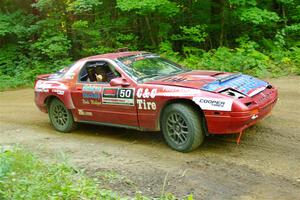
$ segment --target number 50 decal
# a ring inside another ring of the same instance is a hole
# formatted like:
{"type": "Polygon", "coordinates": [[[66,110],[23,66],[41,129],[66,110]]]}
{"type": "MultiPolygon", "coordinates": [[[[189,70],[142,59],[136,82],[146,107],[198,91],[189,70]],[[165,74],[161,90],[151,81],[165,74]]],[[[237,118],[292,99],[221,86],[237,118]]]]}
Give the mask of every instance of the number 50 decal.
{"type": "Polygon", "coordinates": [[[118,98],[122,98],[131,99],[133,98],[133,89],[119,89],[118,94],[118,98]]]}

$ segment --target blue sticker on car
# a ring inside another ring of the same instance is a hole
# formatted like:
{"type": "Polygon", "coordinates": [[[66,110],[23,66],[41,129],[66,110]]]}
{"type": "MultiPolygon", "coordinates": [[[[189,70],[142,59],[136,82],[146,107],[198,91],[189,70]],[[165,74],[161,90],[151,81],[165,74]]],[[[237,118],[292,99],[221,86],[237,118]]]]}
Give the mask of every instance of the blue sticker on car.
{"type": "Polygon", "coordinates": [[[218,90],[229,88],[235,89],[236,90],[246,95],[248,95],[254,90],[268,86],[268,83],[251,76],[242,74],[237,74],[236,76],[228,75],[233,77],[232,78],[228,77],[230,78],[222,80],[217,80],[207,84],[200,89],[212,92],[218,90]]]}

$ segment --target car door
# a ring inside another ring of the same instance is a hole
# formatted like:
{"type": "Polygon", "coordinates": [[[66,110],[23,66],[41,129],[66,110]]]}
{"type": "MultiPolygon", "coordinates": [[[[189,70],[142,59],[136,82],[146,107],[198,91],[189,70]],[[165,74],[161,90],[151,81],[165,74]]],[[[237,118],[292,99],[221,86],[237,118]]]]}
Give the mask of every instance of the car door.
{"type": "MultiPolygon", "coordinates": [[[[134,85],[130,85],[122,86],[121,84],[112,86],[109,82],[92,82],[82,81],[78,79],[77,83],[76,83],[72,93],[72,97],[73,101],[78,113],[78,117],[80,121],[92,121],[106,124],[126,126],[133,127],[138,127],[137,110],[135,102],[135,89],[134,85]]],[[[111,67],[115,67],[113,63],[109,63],[111,67]]],[[[122,73],[119,74],[122,76],[122,73]]]]}

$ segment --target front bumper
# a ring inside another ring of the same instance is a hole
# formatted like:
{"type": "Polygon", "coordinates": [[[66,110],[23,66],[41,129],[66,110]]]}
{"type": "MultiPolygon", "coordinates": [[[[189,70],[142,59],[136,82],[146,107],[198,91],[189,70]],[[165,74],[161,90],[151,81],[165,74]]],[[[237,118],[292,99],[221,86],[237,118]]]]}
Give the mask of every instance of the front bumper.
{"type": "Polygon", "coordinates": [[[205,115],[207,124],[207,129],[210,134],[224,134],[239,133],[243,131],[245,129],[253,125],[270,114],[272,109],[275,105],[277,101],[277,95],[276,97],[264,105],[258,108],[251,110],[243,112],[223,112],[205,111],[205,115]]]}

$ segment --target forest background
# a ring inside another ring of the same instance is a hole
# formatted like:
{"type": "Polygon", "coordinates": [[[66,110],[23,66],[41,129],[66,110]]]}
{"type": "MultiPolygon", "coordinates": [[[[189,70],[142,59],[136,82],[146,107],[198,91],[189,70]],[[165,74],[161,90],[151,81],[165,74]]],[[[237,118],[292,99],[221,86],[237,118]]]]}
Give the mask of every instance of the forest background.
{"type": "Polygon", "coordinates": [[[31,85],[37,74],[50,73],[70,64],[80,58],[92,55],[115,51],[116,49],[126,47],[130,50],[142,50],[158,53],[191,69],[205,69],[247,73],[259,77],[270,77],[294,74],[300,74],[300,0],[0,0],[0,90],[14,87],[27,86],[31,85]]]}

